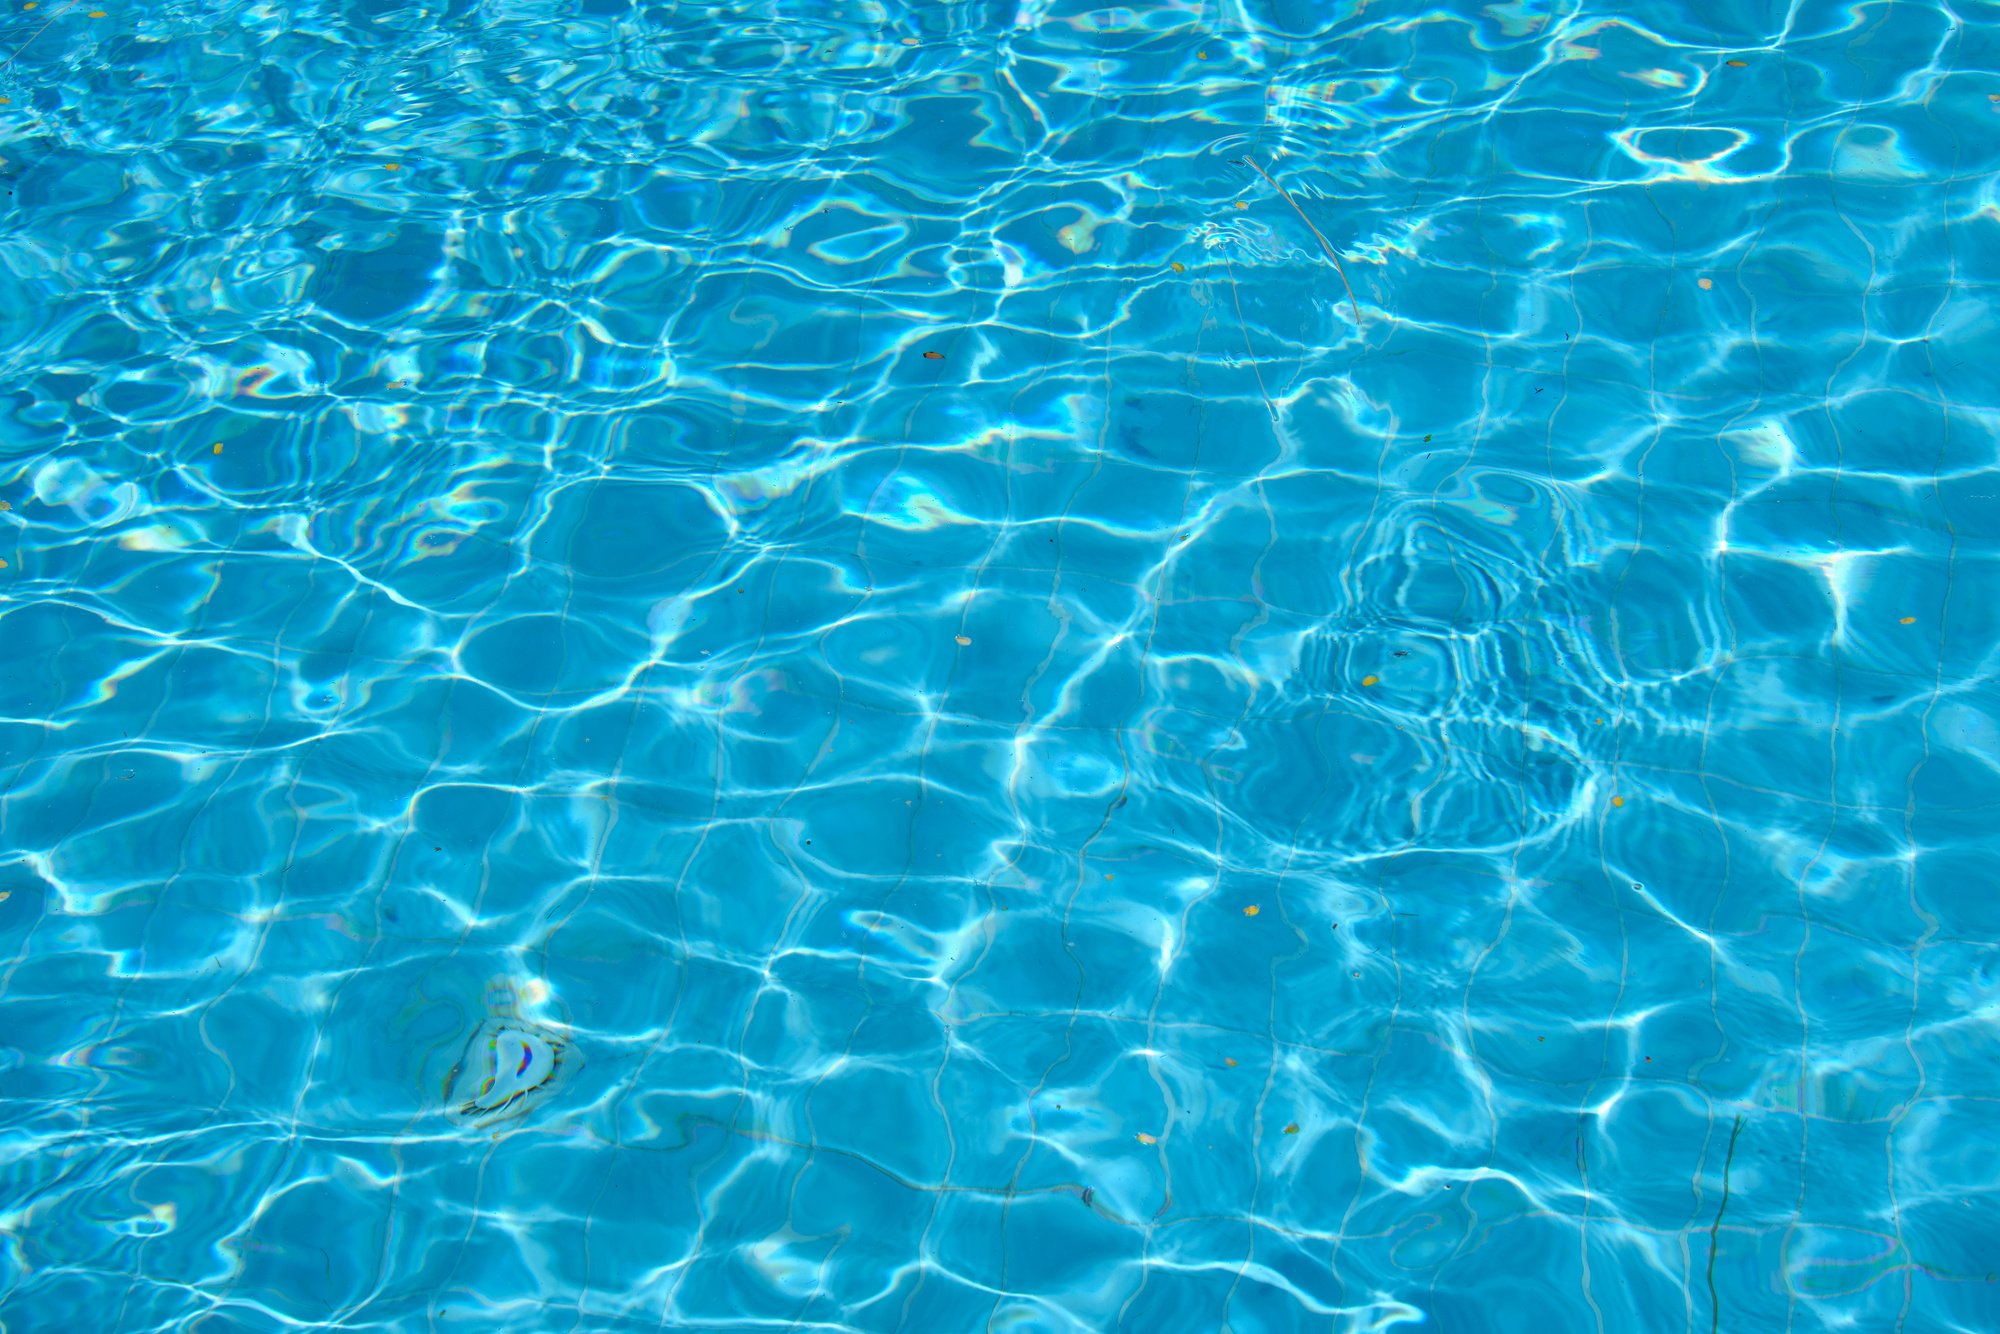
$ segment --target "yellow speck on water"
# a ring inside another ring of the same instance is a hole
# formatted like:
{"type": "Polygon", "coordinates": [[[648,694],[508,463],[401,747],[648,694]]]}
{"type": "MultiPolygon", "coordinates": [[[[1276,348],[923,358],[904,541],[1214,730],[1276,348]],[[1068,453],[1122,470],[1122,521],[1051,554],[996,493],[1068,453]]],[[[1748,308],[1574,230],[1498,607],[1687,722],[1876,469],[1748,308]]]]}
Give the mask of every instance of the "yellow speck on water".
{"type": "Polygon", "coordinates": [[[1747,68],[1749,62],[1738,59],[1732,59],[1725,62],[1729,67],[1736,68],[1747,68]]]}
{"type": "Polygon", "coordinates": [[[1197,58],[1204,61],[1209,58],[1207,53],[1204,51],[1197,53],[1197,58]]]}
{"type": "Polygon", "coordinates": [[[1238,1065],[1238,1061],[1232,1057],[1225,1057],[1225,1063],[1227,1067],[1235,1067],[1238,1065]]]}
{"type": "Polygon", "coordinates": [[[972,642],[969,637],[961,634],[954,637],[955,643],[962,647],[969,646],[972,642]]]}
{"type": "Polygon", "coordinates": [[[1170,265],[1173,272],[1182,273],[1186,271],[1184,264],[1178,261],[1172,261],[1170,265]]]}
{"type": "Polygon", "coordinates": [[[1287,1135],[1295,1135],[1299,1133],[1300,1129],[1299,1125],[1295,1122],[1286,1125],[1284,1133],[1287,1135]]]}
{"type": "Polygon", "coordinates": [[[384,169],[391,172],[400,171],[401,163],[384,163],[384,169]]]}
{"type": "Polygon", "coordinates": [[[0,104],[10,104],[12,99],[8,97],[0,96],[0,104]]]}
{"type": "Polygon", "coordinates": [[[23,6],[24,11],[31,11],[37,8],[37,0],[28,0],[23,6]]]}
{"type": "Polygon", "coordinates": [[[4,559],[0,559],[0,569],[4,569],[8,568],[8,562],[4,559]]]}
{"type": "Polygon", "coordinates": [[[1243,200],[1239,200],[1235,202],[1235,207],[1240,210],[1247,210],[1250,206],[1248,202],[1243,200]]]}
{"type": "Polygon", "coordinates": [[[1905,625],[1914,624],[1916,619],[1914,616],[1905,616],[1900,619],[1899,623],[1905,625]]]}
{"type": "Polygon", "coordinates": [[[1152,1145],[1157,1143],[1157,1137],[1151,1134],[1144,1132],[1137,1132],[1136,1137],[1139,1142],[1146,1145],[1152,1145]]]}
{"type": "Polygon", "coordinates": [[[0,499],[0,512],[6,512],[12,509],[11,503],[0,499]]]}
{"type": "Polygon", "coordinates": [[[1365,687],[1371,687],[1379,683],[1379,677],[1375,675],[1369,675],[1364,677],[1361,684],[1365,687]]]}
{"type": "Polygon", "coordinates": [[[1260,915],[1261,909],[1259,905],[1253,904],[1245,907],[1243,910],[1244,916],[1253,917],[1260,915]]]}
{"type": "Polygon", "coordinates": [[[1703,277],[1698,280],[1698,286],[1703,290],[1712,290],[1714,284],[1711,278],[1703,277]]]}
{"type": "Polygon", "coordinates": [[[222,452],[223,447],[220,442],[215,442],[212,447],[212,453],[218,455],[222,452]]]}
{"type": "Polygon", "coordinates": [[[1614,796],[1611,801],[1612,807],[1621,807],[1625,804],[1623,796],[1614,796]]]}

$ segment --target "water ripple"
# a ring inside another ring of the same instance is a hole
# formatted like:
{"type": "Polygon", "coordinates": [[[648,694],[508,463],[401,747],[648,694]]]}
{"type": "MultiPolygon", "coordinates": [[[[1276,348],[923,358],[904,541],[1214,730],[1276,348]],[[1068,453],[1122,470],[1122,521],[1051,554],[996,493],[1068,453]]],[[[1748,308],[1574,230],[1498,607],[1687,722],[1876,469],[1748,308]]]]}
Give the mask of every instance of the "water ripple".
{"type": "Polygon", "coordinates": [[[1995,1198],[1979,1155],[1995,1092],[2000,916],[1985,907],[1995,791],[1995,603],[1960,577],[2000,534],[1990,262],[2000,69],[1976,15],[1929,4],[1635,9],[1246,5],[658,6],[90,10],[45,2],[0,21],[0,836],[1,1319],[131,1329],[1507,1330],[1527,1311],[1558,1329],[1994,1328],[1995,1198]]]}

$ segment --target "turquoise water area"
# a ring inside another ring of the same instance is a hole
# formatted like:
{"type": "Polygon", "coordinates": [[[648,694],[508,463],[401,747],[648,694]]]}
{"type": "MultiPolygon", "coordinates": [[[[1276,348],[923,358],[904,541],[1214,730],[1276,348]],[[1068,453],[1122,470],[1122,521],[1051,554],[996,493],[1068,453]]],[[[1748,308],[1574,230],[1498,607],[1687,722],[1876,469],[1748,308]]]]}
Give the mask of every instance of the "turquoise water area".
{"type": "Polygon", "coordinates": [[[1996,703],[2000,5],[1171,0],[1167,3],[525,0],[137,6],[14,0],[0,26],[0,1162],[0,1327],[22,1331],[1537,1331],[1980,1330],[2000,1328],[1996,703]]]}

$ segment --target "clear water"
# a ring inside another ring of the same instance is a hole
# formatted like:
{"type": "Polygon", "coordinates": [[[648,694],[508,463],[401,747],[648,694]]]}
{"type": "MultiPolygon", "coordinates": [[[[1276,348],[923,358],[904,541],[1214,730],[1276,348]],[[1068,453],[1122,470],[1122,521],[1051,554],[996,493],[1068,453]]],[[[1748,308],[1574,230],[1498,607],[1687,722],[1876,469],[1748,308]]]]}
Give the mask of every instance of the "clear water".
{"type": "Polygon", "coordinates": [[[45,1],[0,25],[0,392],[0,851],[0,1322],[8,1330],[1647,1331],[2000,1328],[1994,679],[2000,14],[1992,4],[1558,5],[887,3],[104,6],[45,1]]]}

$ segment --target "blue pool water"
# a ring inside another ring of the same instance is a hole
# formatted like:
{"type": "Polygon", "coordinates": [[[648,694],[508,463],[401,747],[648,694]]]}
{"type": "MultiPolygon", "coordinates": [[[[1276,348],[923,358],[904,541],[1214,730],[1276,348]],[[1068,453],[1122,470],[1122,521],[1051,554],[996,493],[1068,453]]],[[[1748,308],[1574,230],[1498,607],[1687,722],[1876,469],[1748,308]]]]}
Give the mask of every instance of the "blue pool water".
{"type": "Polygon", "coordinates": [[[45,0],[0,22],[0,650],[0,1327],[31,1330],[932,1331],[1782,1331],[2000,1329],[1997,699],[2000,8],[1935,3],[1640,5],[822,0],[705,5],[598,0],[127,7],[45,0]]]}

